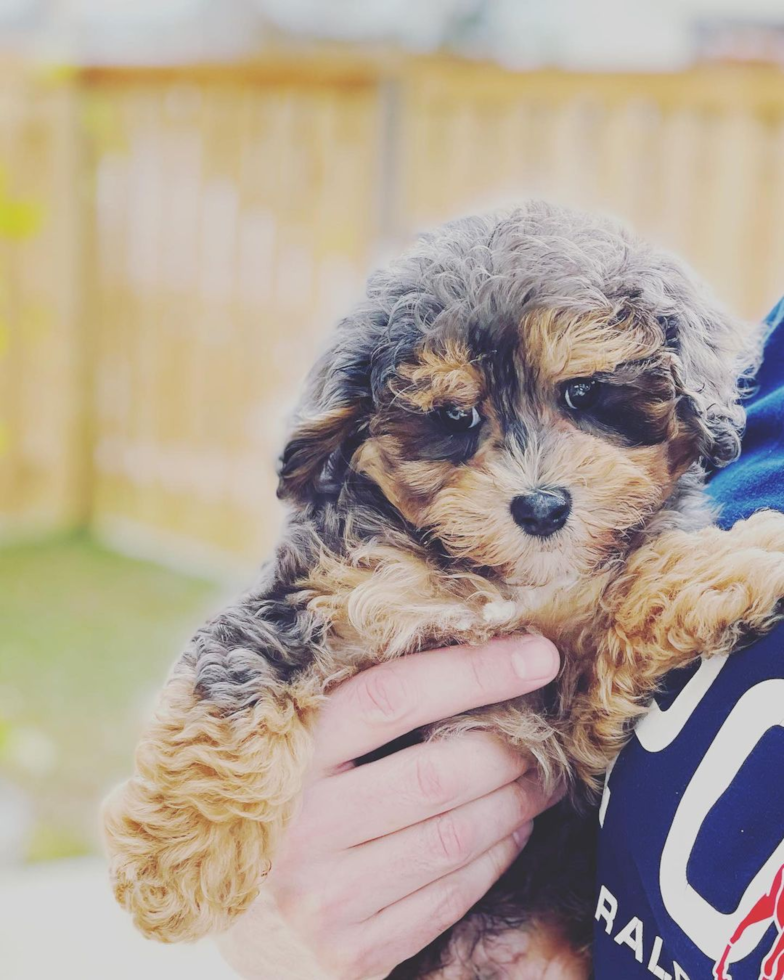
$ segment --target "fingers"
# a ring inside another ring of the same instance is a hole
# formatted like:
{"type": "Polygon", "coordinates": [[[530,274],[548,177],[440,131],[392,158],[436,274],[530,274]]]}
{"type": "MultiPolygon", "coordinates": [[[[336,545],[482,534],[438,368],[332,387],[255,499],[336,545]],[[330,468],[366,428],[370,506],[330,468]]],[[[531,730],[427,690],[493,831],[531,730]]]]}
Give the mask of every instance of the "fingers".
{"type": "Polygon", "coordinates": [[[417,728],[472,708],[510,699],[539,688],[554,678],[559,666],[558,653],[553,644],[541,637],[523,636],[498,639],[478,647],[453,647],[417,654],[371,668],[346,681],[335,690],[322,710],[316,737],[315,770],[324,772],[335,769],[417,728]]]}
{"type": "Polygon", "coordinates": [[[381,911],[357,927],[357,942],[364,953],[366,975],[385,975],[392,967],[417,953],[465,915],[511,865],[525,846],[527,838],[524,832],[517,840],[511,836],[498,843],[466,866],[443,877],[381,911]]]}
{"type": "Polygon", "coordinates": [[[343,871],[348,880],[365,880],[375,882],[371,890],[353,889],[346,896],[350,914],[360,921],[445,876],[471,863],[499,842],[519,831],[521,841],[526,840],[532,827],[532,802],[525,789],[516,783],[512,783],[481,798],[386,837],[352,848],[343,859],[343,871]]]}
{"type": "Polygon", "coordinates": [[[312,834],[324,850],[346,848],[395,832],[484,796],[522,776],[530,765],[528,759],[486,732],[470,732],[461,736],[427,742],[405,749],[372,763],[347,770],[314,784],[306,791],[305,804],[296,834],[306,842],[312,834]]]}

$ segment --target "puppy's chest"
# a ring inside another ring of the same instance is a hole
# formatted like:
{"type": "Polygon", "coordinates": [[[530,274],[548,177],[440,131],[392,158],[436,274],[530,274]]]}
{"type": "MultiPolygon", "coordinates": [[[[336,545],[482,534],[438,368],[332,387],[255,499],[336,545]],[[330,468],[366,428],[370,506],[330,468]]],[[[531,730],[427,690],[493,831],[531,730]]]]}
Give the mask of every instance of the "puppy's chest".
{"type": "MultiPolygon", "coordinates": [[[[348,666],[384,660],[440,645],[483,643],[495,636],[524,632],[538,632],[557,642],[568,641],[577,606],[578,582],[564,579],[544,586],[509,586],[470,572],[449,572],[414,557],[387,553],[375,556],[375,561],[331,561],[328,567],[323,563],[310,578],[308,608],[324,628],[325,644],[334,662],[348,666]]],[[[589,600],[595,610],[600,586],[594,582],[589,600]]]]}

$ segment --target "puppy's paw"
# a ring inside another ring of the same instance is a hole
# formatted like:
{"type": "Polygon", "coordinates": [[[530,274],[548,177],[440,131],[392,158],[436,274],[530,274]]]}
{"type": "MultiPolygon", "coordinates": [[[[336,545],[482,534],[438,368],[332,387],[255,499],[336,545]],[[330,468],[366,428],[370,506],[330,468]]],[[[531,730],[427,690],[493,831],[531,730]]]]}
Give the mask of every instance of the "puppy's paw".
{"type": "Polygon", "coordinates": [[[725,534],[729,534],[738,547],[751,547],[773,552],[784,553],[784,513],[772,510],[763,510],[757,512],[748,518],[737,523],[725,534]]]}
{"type": "Polygon", "coordinates": [[[192,679],[182,673],[167,684],[157,715],[137,749],[136,774],[107,799],[104,809],[104,826],[113,887],[118,900],[133,916],[136,926],[148,936],[166,942],[193,940],[228,927],[233,918],[248,908],[256,897],[277,838],[298,795],[310,753],[310,735],[295,699],[262,699],[253,707],[226,717],[208,702],[195,698],[192,679]]]}
{"type": "Polygon", "coordinates": [[[196,807],[182,802],[168,803],[141,780],[134,778],[118,789],[107,801],[104,811],[105,829],[110,857],[110,874],[116,899],[132,916],[136,927],[148,937],[164,942],[191,941],[226,928],[235,916],[249,906],[257,894],[264,867],[264,830],[253,822],[236,820],[216,825],[203,816],[196,807]]]}
{"type": "Polygon", "coordinates": [[[696,655],[728,653],[749,637],[768,631],[781,615],[781,601],[784,596],[784,515],[764,510],[724,531],[712,526],[693,533],[678,531],[663,535],[630,559],[626,575],[618,581],[625,592],[616,615],[616,632],[638,669],[642,661],[653,680],[696,655]]]}

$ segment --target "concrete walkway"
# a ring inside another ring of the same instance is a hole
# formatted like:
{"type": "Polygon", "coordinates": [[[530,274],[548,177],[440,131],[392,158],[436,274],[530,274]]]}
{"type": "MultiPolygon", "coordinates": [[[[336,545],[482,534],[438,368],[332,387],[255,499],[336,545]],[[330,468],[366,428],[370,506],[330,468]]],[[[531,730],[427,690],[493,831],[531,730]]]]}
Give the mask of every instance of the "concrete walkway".
{"type": "Polygon", "coordinates": [[[237,980],[236,975],[223,963],[213,945],[206,941],[193,945],[167,946],[145,940],[135,932],[128,917],[116,904],[109,890],[105,868],[98,859],[81,859],[16,868],[0,867],[0,979],[5,980],[237,980]]]}

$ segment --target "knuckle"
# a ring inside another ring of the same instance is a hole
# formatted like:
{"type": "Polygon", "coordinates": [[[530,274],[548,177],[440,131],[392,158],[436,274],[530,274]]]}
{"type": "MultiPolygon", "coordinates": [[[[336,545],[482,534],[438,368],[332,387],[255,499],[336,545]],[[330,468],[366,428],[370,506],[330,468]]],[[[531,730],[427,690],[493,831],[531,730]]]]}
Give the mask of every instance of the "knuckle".
{"type": "Polygon", "coordinates": [[[374,950],[364,945],[359,945],[350,956],[350,962],[345,969],[345,975],[351,980],[364,980],[379,972],[375,963],[374,950]]]}
{"type": "Polygon", "coordinates": [[[508,866],[512,845],[505,841],[493,848],[487,852],[487,860],[490,866],[493,881],[496,881],[504,872],[508,866]]]}
{"type": "Polygon", "coordinates": [[[417,756],[414,766],[413,780],[416,793],[427,803],[433,805],[442,805],[448,802],[453,795],[449,785],[450,781],[441,766],[435,752],[431,749],[426,753],[421,753],[417,756]]]}
{"type": "Polygon", "coordinates": [[[510,808],[515,822],[521,822],[531,818],[531,802],[529,793],[524,785],[517,779],[509,785],[509,790],[511,797],[511,804],[510,808]]]}
{"type": "Polygon", "coordinates": [[[362,674],[357,682],[356,697],[364,716],[374,722],[390,723],[401,720],[409,710],[408,698],[405,686],[398,672],[388,667],[377,667],[362,674]]]}
{"type": "Polygon", "coordinates": [[[469,651],[468,660],[468,665],[474,688],[478,693],[483,694],[492,690],[497,685],[493,683],[498,677],[498,658],[493,659],[487,650],[480,648],[469,651]]]}
{"type": "Polygon", "coordinates": [[[298,912],[303,908],[304,902],[304,896],[301,890],[291,881],[280,882],[274,881],[273,893],[276,906],[284,920],[293,920],[298,912]]]}
{"type": "Polygon", "coordinates": [[[354,916],[357,905],[358,891],[355,884],[337,875],[337,880],[322,889],[321,903],[318,910],[319,923],[331,931],[338,924],[344,924],[350,922],[354,916]]]}
{"type": "Polygon", "coordinates": [[[516,840],[516,844],[519,844],[519,849],[522,849],[526,847],[533,831],[534,827],[534,823],[532,820],[524,823],[518,827],[516,832],[519,836],[516,840]]]}
{"type": "Polygon", "coordinates": [[[435,854],[437,860],[448,865],[457,864],[467,859],[471,852],[471,834],[469,824],[451,812],[435,818],[433,822],[433,835],[431,852],[435,854]]]}
{"type": "Polygon", "coordinates": [[[337,978],[353,978],[353,966],[350,955],[346,949],[340,946],[336,947],[331,946],[327,948],[320,948],[314,951],[318,964],[325,975],[337,978]]]}
{"type": "Polygon", "coordinates": [[[302,889],[294,889],[284,898],[285,906],[288,910],[291,918],[307,924],[309,930],[315,937],[327,937],[330,933],[333,922],[335,905],[327,896],[324,890],[315,891],[302,889]]]}
{"type": "Polygon", "coordinates": [[[464,886],[451,882],[442,885],[437,895],[432,917],[432,921],[439,934],[445,931],[461,918],[472,903],[466,894],[464,886]]]}
{"type": "Polygon", "coordinates": [[[313,839],[313,835],[305,820],[304,822],[298,814],[298,818],[292,820],[286,828],[284,837],[281,841],[275,856],[275,867],[277,875],[284,881],[289,874],[294,873],[303,865],[302,855],[307,853],[306,846],[313,839]]]}
{"type": "Polygon", "coordinates": [[[299,905],[292,897],[290,893],[284,893],[280,892],[275,895],[275,903],[276,909],[283,921],[290,925],[299,921],[299,905]]]}
{"type": "Polygon", "coordinates": [[[328,951],[322,953],[320,960],[321,965],[333,976],[342,980],[363,980],[372,975],[371,952],[362,942],[355,941],[350,943],[346,942],[335,943],[328,951]]]}

